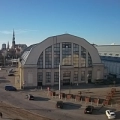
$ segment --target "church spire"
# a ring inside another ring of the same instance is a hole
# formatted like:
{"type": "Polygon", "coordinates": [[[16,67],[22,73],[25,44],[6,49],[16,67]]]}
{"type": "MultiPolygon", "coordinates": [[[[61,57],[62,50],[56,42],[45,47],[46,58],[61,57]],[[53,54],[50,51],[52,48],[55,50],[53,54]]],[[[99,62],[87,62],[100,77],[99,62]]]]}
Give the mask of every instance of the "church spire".
{"type": "Polygon", "coordinates": [[[13,28],[13,41],[15,41],[15,33],[13,28]]]}
{"type": "Polygon", "coordinates": [[[15,33],[13,28],[13,33],[12,44],[12,48],[15,48],[15,33]]]}
{"type": "Polygon", "coordinates": [[[9,49],[9,42],[8,40],[7,49],[9,49]]]}

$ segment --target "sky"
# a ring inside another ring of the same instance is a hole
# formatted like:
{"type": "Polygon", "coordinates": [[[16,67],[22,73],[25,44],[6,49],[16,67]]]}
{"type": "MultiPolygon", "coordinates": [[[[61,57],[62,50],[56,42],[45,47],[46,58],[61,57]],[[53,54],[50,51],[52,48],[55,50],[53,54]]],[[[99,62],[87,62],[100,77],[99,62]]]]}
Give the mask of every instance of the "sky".
{"type": "Polygon", "coordinates": [[[120,0],[0,0],[0,48],[3,42],[7,44],[9,40],[10,46],[12,42],[12,32],[14,28],[15,33],[16,43],[19,44],[25,44],[29,45],[40,42],[47,38],[51,36],[63,34],[67,33],[70,34],[81,37],[87,40],[88,42],[100,45],[103,44],[112,44],[110,43],[120,44],[120,0]]]}

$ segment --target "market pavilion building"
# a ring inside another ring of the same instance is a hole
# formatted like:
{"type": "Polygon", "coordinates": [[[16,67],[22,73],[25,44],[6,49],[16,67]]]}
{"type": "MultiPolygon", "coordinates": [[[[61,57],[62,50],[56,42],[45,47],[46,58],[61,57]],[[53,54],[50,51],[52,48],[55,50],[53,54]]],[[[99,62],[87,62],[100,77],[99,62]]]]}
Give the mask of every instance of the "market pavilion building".
{"type": "Polygon", "coordinates": [[[15,77],[16,81],[16,86],[19,88],[25,87],[27,88],[31,87],[44,86],[51,86],[59,84],[59,64],[60,66],[60,77],[61,85],[75,84],[86,83],[90,83],[95,81],[95,79],[103,79],[104,77],[104,64],[102,64],[100,57],[97,50],[94,46],[84,39],[73,35],[67,34],[63,34],[61,35],[53,36],[48,38],[37,44],[32,45],[25,49],[21,56],[19,64],[19,71],[17,76],[15,77]]]}

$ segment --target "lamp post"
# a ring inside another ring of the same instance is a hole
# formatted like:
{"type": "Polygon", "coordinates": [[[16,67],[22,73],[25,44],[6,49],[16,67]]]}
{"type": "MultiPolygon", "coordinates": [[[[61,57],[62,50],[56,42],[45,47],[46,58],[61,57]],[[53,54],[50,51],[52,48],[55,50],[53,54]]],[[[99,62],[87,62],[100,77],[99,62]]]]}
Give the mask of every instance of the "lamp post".
{"type": "Polygon", "coordinates": [[[61,67],[59,63],[59,99],[61,99],[61,94],[60,96],[61,92],[61,81],[60,78],[61,80],[60,75],[60,67],[61,67]]]}

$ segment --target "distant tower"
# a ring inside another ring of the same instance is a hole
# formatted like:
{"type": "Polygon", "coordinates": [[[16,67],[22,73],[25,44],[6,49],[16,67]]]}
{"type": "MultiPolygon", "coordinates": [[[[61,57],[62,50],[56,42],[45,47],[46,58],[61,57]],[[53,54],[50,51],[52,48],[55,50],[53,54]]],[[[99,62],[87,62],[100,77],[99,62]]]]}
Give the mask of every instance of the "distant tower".
{"type": "Polygon", "coordinates": [[[9,42],[8,40],[7,49],[9,49],[9,42]]]}
{"type": "Polygon", "coordinates": [[[12,47],[14,50],[15,46],[15,34],[13,29],[13,34],[12,43],[12,47]]]}
{"type": "Polygon", "coordinates": [[[6,44],[4,42],[2,45],[2,50],[6,50],[6,44]]]}

